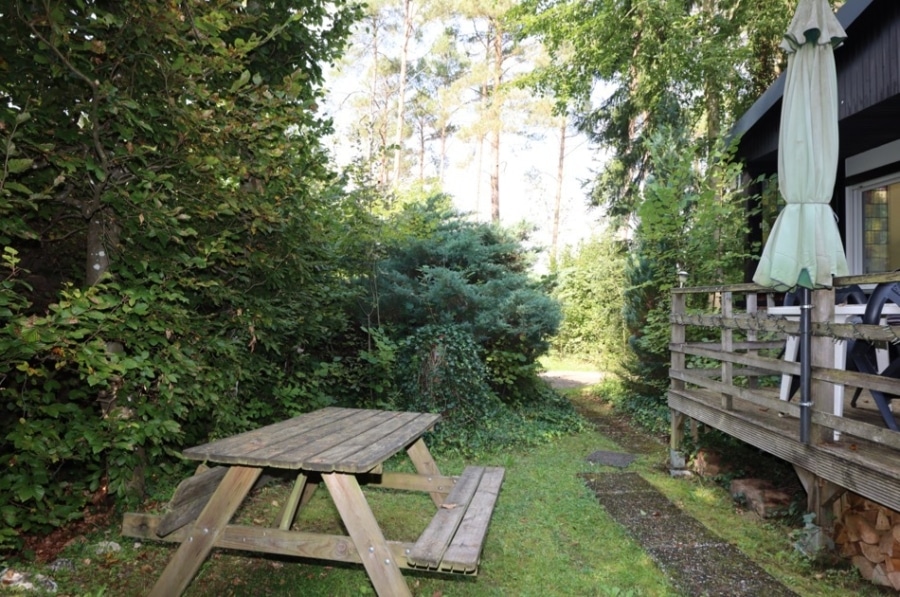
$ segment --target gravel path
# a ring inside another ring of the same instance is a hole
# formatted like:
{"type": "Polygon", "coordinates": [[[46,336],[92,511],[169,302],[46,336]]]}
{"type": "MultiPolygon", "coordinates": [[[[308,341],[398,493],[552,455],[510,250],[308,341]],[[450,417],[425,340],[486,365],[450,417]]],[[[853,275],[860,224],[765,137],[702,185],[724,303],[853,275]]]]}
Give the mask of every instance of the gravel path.
{"type": "Polygon", "coordinates": [[[603,374],[599,372],[589,371],[553,371],[541,373],[541,377],[545,379],[551,386],[557,389],[573,389],[597,384],[602,380],[603,374]]]}
{"type": "MultiPolygon", "coordinates": [[[[693,596],[735,596],[796,597],[795,593],[769,574],[736,547],[719,537],[710,529],[672,504],[664,495],[636,473],[624,472],[587,472],[580,475],[595,494],[599,503],[641,546],[682,594],[693,596]]],[[[648,454],[664,456],[666,448],[664,438],[652,437],[631,426],[627,418],[612,411],[606,402],[581,411],[600,433],[631,454],[648,454]]],[[[553,371],[542,375],[554,389],[571,389],[595,385],[603,378],[600,372],[553,371]]],[[[627,468],[628,459],[623,459],[620,468],[627,468]]],[[[608,457],[615,454],[597,452],[602,456],[608,457]]]]}

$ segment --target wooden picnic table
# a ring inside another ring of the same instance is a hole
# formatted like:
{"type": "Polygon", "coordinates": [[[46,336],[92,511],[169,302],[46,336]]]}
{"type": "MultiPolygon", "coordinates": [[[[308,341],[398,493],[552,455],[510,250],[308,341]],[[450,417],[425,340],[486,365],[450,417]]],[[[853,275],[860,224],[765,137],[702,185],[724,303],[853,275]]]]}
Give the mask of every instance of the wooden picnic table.
{"type": "Polygon", "coordinates": [[[123,535],[181,543],[149,595],[163,597],[182,594],[214,546],[225,548],[362,564],[379,596],[411,595],[400,570],[414,568],[443,572],[476,573],[483,544],[505,471],[498,467],[467,467],[460,476],[442,476],[422,437],[441,417],[433,414],[330,407],[251,431],[185,450],[184,458],[225,466],[201,469],[177,488],[167,515],[126,513],[123,523],[123,535]],[[360,485],[429,492],[437,513],[414,544],[387,540],[370,507],[360,485]],[[273,526],[265,527],[228,524],[260,477],[264,469],[285,469],[297,472],[291,495],[273,526]],[[333,535],[291,529],[299,509],[308,502],[321,482],[325,485],[349,535],[333,535]],[[405,449],[417,473],[383,472],[382,463],[405,449]]]}

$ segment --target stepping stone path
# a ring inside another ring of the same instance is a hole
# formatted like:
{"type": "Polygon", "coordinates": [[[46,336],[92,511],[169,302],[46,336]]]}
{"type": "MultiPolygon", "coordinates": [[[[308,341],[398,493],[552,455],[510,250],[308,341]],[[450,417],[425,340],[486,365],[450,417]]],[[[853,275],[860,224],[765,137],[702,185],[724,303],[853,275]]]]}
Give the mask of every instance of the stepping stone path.
{"type": "MultiPolygon", "coordinates": [[[[591,473],[580,474],[605,509],[648,554],[667,576],[678,591],[686,595],[716,597],[736,596],[793,597],[797,595],[764,570],[733,545],[717,536],[697,520],[683,512],[638,474],[625,472],[591,473]]],[[[640,455],[666,453],[665,443],[633,429],[626,419],[611,412],[607,405],[581,412],[600,433],[629,452],[596,451],[585,458],[592,466],[603,465],[626,469],[640,455]]],[[[544,375],[551,386],[561,389],[582,387],[599,381],[570,372],[558,372],[544,375]]]]}
{"type": "Polygon", "coordinates": [[[746,596],[787,597],[796,595],[731,544],[715,535],[695,519],[684,513],[637,473],[581,473],[581,477],[595,493],[601,505],[632,536],[669,578],[679,591],[687,595],[706,596],[746,596]]]}

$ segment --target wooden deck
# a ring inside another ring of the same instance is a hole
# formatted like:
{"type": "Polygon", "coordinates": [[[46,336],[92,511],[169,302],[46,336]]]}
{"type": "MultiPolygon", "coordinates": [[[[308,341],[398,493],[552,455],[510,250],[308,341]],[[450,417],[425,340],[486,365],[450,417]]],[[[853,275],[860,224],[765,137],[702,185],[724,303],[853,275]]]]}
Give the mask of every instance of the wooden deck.
{"type": "MultiPolygon", "coordinates": [[[[746,284],[729,286],[675,289],[673,294],[670,384],[668,404],[672,411],[672,450],[678,450],[691,420],[722,431],[795,465],[810,495],[810,510],[824,512],[827,501],[846,489],[900,512],[900,433],[887,429],[866,387],[874,387],[900,396],[899,380],[845,371],[834,365],[834,342],[854,338],[896,342],[900,327],[833,324],[834,296],[832,291],[815,291],[813,301],[812,440],[807,445],[800,441],[798,395],[791,402],[779,400],[779,385],[783,374],[799,375],[800,364],[783,360],[780,353],[788,334],[799,334],[799,324],[780,316],[768,316],[767,307],[777,304],[779,298],[757,285],[746,284]],[[843,416],[833,414],[835,384],[845,385],[843,416]],[[864,388],[855,408],[849,406],[855,386],[864,388]],[[719,336],[710,342],[700,339],[719,336]]],[[[835,285],[900,281],[897,274],[837,279],[835,285]]]]}

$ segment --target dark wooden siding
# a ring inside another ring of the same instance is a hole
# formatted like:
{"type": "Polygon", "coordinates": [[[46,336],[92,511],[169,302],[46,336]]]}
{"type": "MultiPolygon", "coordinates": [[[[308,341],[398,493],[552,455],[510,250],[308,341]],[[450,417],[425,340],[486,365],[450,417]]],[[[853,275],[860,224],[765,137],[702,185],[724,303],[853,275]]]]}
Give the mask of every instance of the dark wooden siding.
{"type": "Polygon", "coordinates": [[[848,30],[848,41],[835,53],[838,73],[838,90],[840,101],[839,118],[843,119],[858,113],[900,93],[900,3],[896,0],[882,0],[873,4],[848,30]]]}

